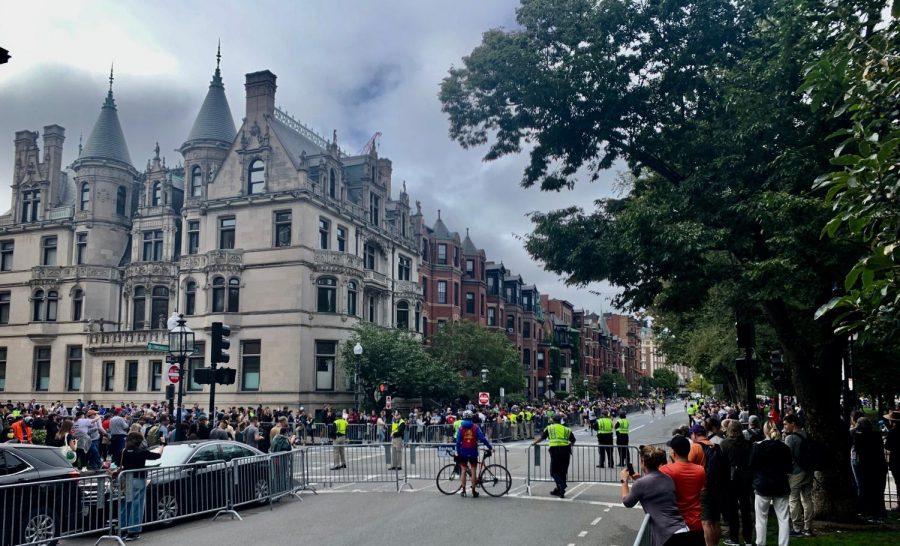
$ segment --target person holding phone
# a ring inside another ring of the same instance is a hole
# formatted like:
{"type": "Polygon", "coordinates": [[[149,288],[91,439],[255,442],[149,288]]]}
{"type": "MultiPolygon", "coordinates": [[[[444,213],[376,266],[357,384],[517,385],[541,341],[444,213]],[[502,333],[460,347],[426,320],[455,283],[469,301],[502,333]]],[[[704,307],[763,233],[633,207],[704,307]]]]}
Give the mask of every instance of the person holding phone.
{"type": "Polygon", "coordinates": [[[127,472],[144,469],[148,460],[156,460],[161,458],[165,447],[166,441],[164,437],[160,437],[161,445],[158,452],[154,452],[142,447],[144,436],[139,432],[131,432],[126,436],[125,448],[122,452],[120,462],[121,471],[125,472],[124,481],[125,498],[124,509],[120,509],[121,529],[124,541],[132,541],[138,539],[142,530],[141,525],[143,518],[147,477],[145,471],[127,472]]]}
{"type": "Polygon", "coordinates": [[[621,472],[621,483],[622,501],[625,506],[630,508],[640,502],[643,509],[650,517],[651,545],[656,546],[672,546],[690,543],[689,530],[677,506],[674,480],[659,471],[659,467],[666,463],[666,453],[660,449],[650,446],[640,446],[640,463],[644,476],[637,476],[630,461],[621,472]],[[633,488],[629,488],[629,482],[635,479],[633,488]]]}

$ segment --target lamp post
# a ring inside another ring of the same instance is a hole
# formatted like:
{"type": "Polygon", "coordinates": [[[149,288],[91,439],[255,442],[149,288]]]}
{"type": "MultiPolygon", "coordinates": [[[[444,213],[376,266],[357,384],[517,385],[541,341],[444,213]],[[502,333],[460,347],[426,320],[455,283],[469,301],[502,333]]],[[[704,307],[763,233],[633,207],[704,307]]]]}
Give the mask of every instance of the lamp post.
{"type": "Polygon", "coordinates": [[[487,368],[482,368],[480,371],[481,376],[481,380],[483,384],[486,384],[487,382],[489,371],[487,368]]]}
{"type": "Polygon", "coordinates": [[[354,391],[354,407],[358,415],[359,412],[359,385],[360,363],[361,356],[363,353],[363,348],[361,343],[357,342],[354,347],[353,350],[355,357],[354,391]]]}
{"type": "Polygon", "coordinates": [[[587,400],[589,397],[588,389],[589,385],[589,379],[585,378],[582,383],[583,383],[584,393],[584,398],[587,400]]]}
{"type": "Polygon", "coordinates": [[[612,384],[613,390],[613,399],[615,400],[617,397],[617,384],[615,380],[614,379],[612,384]]]}
{"type": "Polygon", "coordinates": [[[545,394],[551,392],[552,392],[552,382],[553,378],[552,374],[548,373],[546,377],[546,382],[547,386],[546,387],[545,394]]]}
{"type": "Polygon", "coordinates": [[[176,422],[176,441],[183,441],[182,420],[182,411],[185,375],[185,363],[187,358],[194,350],[195,335],[191,329],[187,327],[183,315],[174,312],[167,321],[169,345],[169,355],[179,362],[179,375],[176,412],[175,418],[176,422]]]}

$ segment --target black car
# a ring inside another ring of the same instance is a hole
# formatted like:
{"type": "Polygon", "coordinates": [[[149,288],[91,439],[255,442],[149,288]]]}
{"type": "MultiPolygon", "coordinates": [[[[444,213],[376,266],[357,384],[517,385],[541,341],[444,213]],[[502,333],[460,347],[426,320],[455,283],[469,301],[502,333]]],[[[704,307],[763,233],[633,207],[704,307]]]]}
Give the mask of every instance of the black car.
{"type": "Polygon", "coordinates": [[[32,543],[51,545],[56,543],[59,537],[81,531],[84,506],[79,487],[79,473],[63,456],[59,448],[11,443],[2,443],[0,447],[0,544],[9,545],[32,543]]]}

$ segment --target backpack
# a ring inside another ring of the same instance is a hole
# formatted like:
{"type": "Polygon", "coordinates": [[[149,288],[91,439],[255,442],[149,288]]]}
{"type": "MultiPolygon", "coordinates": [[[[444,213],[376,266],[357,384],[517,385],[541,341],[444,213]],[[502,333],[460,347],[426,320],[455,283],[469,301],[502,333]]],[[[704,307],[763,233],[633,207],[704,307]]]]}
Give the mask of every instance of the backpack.
{"type": "Polygon", "coordinates": [[[151,448],[160,445],[160,436],[159,432],[160,428],[159,425],[153,425],[148,431],[146,436],[146,440],[147,446],[151,448]]]}
{"type": "Polygon", "coordinates": [[[726,487],[731,478],[731,466],[727,457],[721,449],[719,445],[713,444],[701,444],[703,450],[705,461],[705,469],[707,481],[707,489],[714,494],[721,493],[726,487]]]}
{"type": "Polygon", "coordinates": [[[473,427],[460,429],[460,447],[463,449],[477,449],[478,445],[478,440],[475,425],[471,426],[473,427]]]}
{"type": "Polygon", "coordinates": [[[823,470],[825,465],[823,458],[824,448],[820,443],[813,439],[809,438],[807,434],[796,433],[801,439],[798,450],[799,453],[796,459],[797,465],[805,471],[810,472],[819,471],[823,470]]]}
{"type": "Polygon", "coordinates": [[[290,442],[287,437],[279,433],[273,440],[269,452],[271,453],[287,451],[291,451],[291,447],[290,442]]]}

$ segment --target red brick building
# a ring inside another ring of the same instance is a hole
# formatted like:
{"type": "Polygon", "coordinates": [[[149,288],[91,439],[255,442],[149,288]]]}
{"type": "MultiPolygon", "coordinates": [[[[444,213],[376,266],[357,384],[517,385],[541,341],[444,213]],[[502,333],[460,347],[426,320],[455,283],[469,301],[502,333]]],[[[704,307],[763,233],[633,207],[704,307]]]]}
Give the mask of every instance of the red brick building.
{"type": "Polygon", "coordinates": [[[614,341],[618,341],[621,345],[620,362],[618,366],[619,371],[624,374],[625,378],[633,393],[639,393],[639,380],[641,376],[641,340],[640,336],[641,322],[632,316],[609,313],[604,313],[604,318],[614,341]]]}

